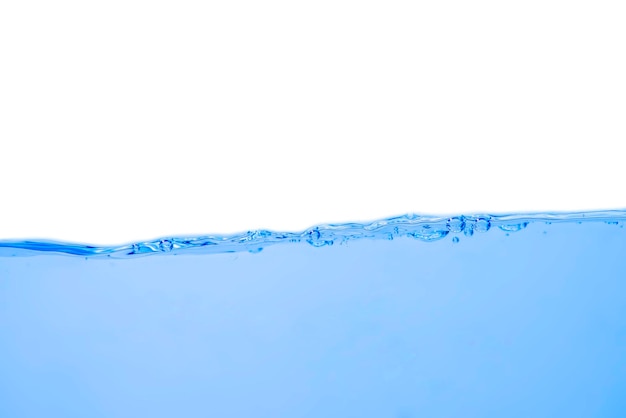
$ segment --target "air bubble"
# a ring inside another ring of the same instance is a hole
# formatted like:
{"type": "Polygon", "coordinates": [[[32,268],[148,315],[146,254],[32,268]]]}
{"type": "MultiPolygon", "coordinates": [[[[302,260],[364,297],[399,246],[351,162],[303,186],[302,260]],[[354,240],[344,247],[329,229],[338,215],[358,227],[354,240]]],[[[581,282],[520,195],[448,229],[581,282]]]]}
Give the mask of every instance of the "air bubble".
{"type": "Polygon", "coordinates": [[[448,235],[449,231],[445,230],[436,230],[430,229],[430,226],[426,225],[421,231],[411,232],[407,234],[410,237],[424,241],[429,242],[438,240],[443,238],[448,235]]]}
{"type": "Polygon", "coordinates": [[[320,247],[330,245],[331,245],[335,242],[332,240],[328,240],[322,239],[322,235],[317,228],[316,229],[310,230],[306,235],[306,242],[315,247],[320,247]]]}
{"type": "Polygon", "coordinates": [[[469,237],[473,236],[474,232],[474,225],[472,224],[467,224],[463,231],[463,234],[468,237],[469,237]]]}
{"type": "Polygon", "coordinates": [[[488,232],[491,226],[491,223],[489,219],[481,217],[476,220],[474,229],[478,232],[488,232]]]}
{"type": "Polygon", "coordinates": [[[321,236],[319,230],[315,229],[310,231],[309,231],[307,235],[308,235],[308,240],[315,241],[319,240],[321,236]]]}
{"type": "Polygon", "coordinates": [[[457,243],[460,241],[458,237],[454,236],[456,237],[453,237],[452,242],[456,244],[457,243]]]}
{"type": "Polygon", "coordinates": [[[530,222],[523,222],[519,224],[503,225],[499,226],[499,229],[509,232],[516,232],[526,228],[529,223],[530,222]]]}
{"type": "Polygon", "coordinates": [[[462,232],[465,227],[465,221],[463,217],[455,217],[448,219],[448,220],[446,225],[449,232],[458,233],[462,232]]]}

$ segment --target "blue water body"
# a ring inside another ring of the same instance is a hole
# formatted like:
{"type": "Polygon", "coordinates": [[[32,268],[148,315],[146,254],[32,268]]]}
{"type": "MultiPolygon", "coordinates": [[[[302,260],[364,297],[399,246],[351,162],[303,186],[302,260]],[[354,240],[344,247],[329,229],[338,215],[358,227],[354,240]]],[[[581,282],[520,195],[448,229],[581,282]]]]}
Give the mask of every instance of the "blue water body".
{"type": "Polygon", "coordinates": [[[258,231],[226,236],[169,237],[147,242],[109,247],[42,241],[0,241],[0,417],[399,417],[623,417],[626,410],[626,211],[580,213],[458,216],[446,217],[409,215],[363,224],[322,225],[297,233],[258,231]]]}

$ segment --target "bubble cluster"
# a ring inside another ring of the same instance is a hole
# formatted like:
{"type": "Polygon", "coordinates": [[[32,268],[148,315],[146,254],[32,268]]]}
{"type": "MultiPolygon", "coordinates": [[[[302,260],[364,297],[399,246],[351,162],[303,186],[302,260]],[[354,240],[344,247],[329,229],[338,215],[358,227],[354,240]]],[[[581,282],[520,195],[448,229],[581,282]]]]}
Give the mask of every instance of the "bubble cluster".
{"type": "Polygon", "coordinates": [[[550,214],[492,215],[482,214],[447,217],[423,216],[413,214],[388,218],[365,224],[353,223],[319,225],[300,232],[276,232],[265,230],[253,230],[243,233],[227,235],[206,235],[200,236],[164,238],[151,241],[132,243],[126,245],[102,247],[80,244],[31,240],[0,240],[0,257],[15,256],[22,251],[29,254],[34,251],[40,253],[62,253],[86,257],[113,257],[120,258],[165,253],[179,254],[183,251],[192,250],[196,253],[226,253],[243,251],[258,252],[270,245],[282,243],[307,243],[313,247],[336,246],[355,240],[368,239],[380,239],[391,240],[407,238],[427,242],[440,240],[449,235],[453,243],[459,243],[460,233],[466,237],[500,228],[506,235],[526,228],[531,223],[576,223],[600,222],[624,228],[626,217],[626,211],[599,211],[584,213],[550,214]]]}

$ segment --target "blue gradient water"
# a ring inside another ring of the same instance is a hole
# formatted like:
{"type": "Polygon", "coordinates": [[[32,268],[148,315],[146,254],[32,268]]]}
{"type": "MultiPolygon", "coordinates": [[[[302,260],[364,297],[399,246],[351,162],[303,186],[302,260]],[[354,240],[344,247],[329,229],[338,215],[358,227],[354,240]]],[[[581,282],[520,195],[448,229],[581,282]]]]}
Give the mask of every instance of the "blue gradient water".
{"type": "Polygon", "coordinates": [[[296,234],[259,231],[224,237],[169,238],[143,243],[104,248],[35,241],[0,241],[0,417],[427,417],[623,417],[626,410],[626,211],[596,213],[454,217],[448,218],[405,216],[367,224],[325,225],[296,234]]]}

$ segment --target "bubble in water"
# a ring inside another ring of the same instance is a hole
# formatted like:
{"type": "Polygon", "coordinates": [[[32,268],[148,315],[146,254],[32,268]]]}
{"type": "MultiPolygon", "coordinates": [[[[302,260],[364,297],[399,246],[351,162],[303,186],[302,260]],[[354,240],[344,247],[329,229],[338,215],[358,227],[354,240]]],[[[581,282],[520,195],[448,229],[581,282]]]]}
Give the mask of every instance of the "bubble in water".
{"type": "Polygon", "coordinates": [[[249,249],[248,252],[254,254],[261,252],[263,249],[264,248],[261,247],[257,248],[249,249]]]}
{"type": "Polygon", "coordinates": [[[448,235],[449,231],[445,230],[432,230],[426,229],[421,231],[411,232],[407,234],[410,237],[424,241],[428,242],[438,240],[443,238],[448,235]]]}
{"type": "Polygon", "coordinates": [[[463,231],[463,234],[468,237],[469,237],[473,236],[474,232],[474,225],[472,224],[467,224],[463,231]]]}
{"type": "Polygon", "coordinates": [[[449,231],[447,230],[434,228],[430,225],[426,224],[421,226],[420,226],[418,230],[407,233],[407,236],[424,241],[434,241],[443,238],[448,235],[449,231]]]}
{"type": "Polygon", "coordinates": [[[517,224],[503,225],[499,226],[499,229],[509,232],[516,232],[526,228],[529,223],[527,222],[524,222],[517,224]]]}
{"type": "Polygon", "coordinates": [[[319,240],[321,236],[319,230],[315,229],[310,231],[307,234],[308,240],[315,241],[319,240]]]}
{"type": "Polygon", "coordinates": [[[476,220],[474,229],[478,232],[488,232],[491,226],[491,223],[489,219],[482,217],[476,220]]]}
{"type": "Polygon", "coordinates": [[[456,244],[457,243],[460,241],[458,237],[454,236],[456,237],[453,237],[452,242],[456,244]]]}
{"type": "Polygon", "coordinates": [[[335,242],[332,240],[327,240],[323,239],[321,234],[317,228],[311,230],[306,233],[306,242],[315,247],[320,247],[328,245],[331,245],[335,242]]]}
{"type": "Polygon", "coordinates": [[[457,233],[462,232],[465,227],[465,221],[463,217],[452,217],[454,218],[449,218],[446,225],[449,232],[457,233]]]}
{"type": "Polygon", "coordinates": [[[160,250],[164,252],[168,252],[172,250],[173,248],[173,244],[170,240],[166,239],[160,241],[159,246],[160,250]]]}

